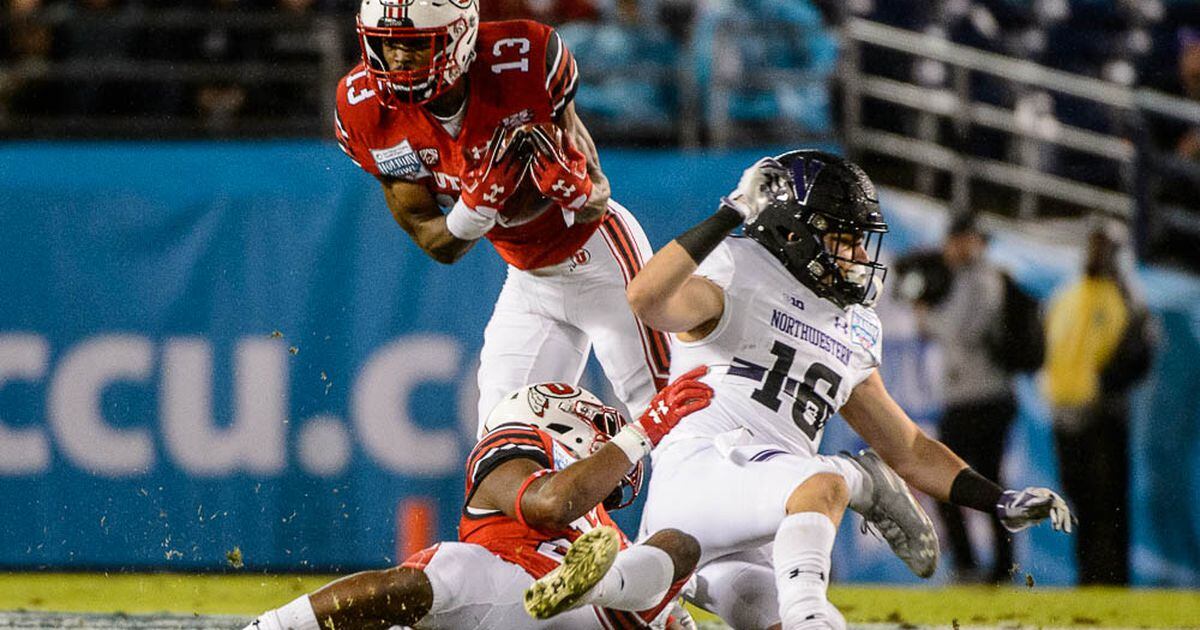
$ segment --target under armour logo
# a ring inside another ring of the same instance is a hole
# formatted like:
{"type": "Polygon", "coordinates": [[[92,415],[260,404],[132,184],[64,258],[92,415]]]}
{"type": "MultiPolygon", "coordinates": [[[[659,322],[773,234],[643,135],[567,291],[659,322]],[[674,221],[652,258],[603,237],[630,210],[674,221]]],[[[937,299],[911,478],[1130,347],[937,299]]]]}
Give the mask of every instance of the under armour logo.
{"type": "Polygon", "coordinates": [[[567,186],[564,179],[559,179],[552,187],[553,191],[564,193],[564,196],[569,196],[573,194],[576,189],[575,185],[567,186]]]}
{"type": "Polygon", "coordinates": [[[662,401],[658,401],[655,407],[653,407],[649,410],[649,414],[652,420],[656,423],[662,422],[662,418],[669,413],[669,407],[662,401]]]}
{"type": "Polygon", "coordinates": [[[848,333],[849,329],[849,325],[847,321],[843,318],[839,316],[835,316],[834,326],[840,330],[844,333],[848,333]]]}
{"type": "Polygon", "coordinates": [[[794,568],[787,575],[788,579],[795,579],[802,574],[816,575],[822,581],[826,580],[824,572],[818,571],[814,571],[802,570],[798,568],[794,568]]]}
{"type": "Polygon", "coordinates": [[[486,146],[482,148],[477,146],[475,147],[471,147],[470,151],[474,160],[479,160],[482,156],[485,150],[486,150],[486,146]]]}
{"type": "Polygon", "coordinates": [[[491,187],[490,192],[483,195],[484,200],[491,203],[497,203],[499,196],[505,192],[505,187],[494,183],[491,187]]]}

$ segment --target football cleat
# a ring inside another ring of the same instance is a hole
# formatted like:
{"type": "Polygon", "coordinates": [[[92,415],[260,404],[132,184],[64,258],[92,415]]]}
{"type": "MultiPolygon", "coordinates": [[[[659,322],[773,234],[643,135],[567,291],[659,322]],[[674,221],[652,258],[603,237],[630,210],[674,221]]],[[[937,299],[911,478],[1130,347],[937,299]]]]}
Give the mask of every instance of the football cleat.
{"type": "Polygon", "coordinates": [[[870,504],[849,506],[864,517],[864,531],[871,528],[877,531],[889,545],[895,554],[920,578],[929,578],[935,573],[939,557],[939,541],[931,520],[910,492],[906,483],[871,449],[860,451],[857,455],[841,454],[855,463],[866,473],[870,499],[870,504]]]}
{"type": "Polygon", "coordinates": [[[581,605],[584,596],[596,586],[613,565],[620,548],[620,535],[612,527],[602,526],[587,532],[574,541],[565,555],[561,565],[537,580],[524,593],[524,606],[529,615],[536,619],[546,619],[581,605]]]}

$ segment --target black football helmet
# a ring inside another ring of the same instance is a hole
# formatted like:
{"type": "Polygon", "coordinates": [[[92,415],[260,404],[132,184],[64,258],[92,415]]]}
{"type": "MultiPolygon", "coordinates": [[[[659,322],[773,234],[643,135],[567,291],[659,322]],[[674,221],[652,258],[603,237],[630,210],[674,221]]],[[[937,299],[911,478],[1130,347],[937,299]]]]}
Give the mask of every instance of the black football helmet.
{"type": "Polygon", "coordinates": [[[754,221],[745,227],[745,234],[768,250],[803,284],[819,296],[830,300],[843,308],[853,304],[871,305],[878,296],[887,267],[878,262],[883,234],[889,230],[881,211],[875,187],[864,171],[854,163],[834,154],[815,150],[798,150],[776,156],[777,172],[772,185],[771,200],[754,221]],[[860,246],[865,255],[855,255],[860,246]]]}

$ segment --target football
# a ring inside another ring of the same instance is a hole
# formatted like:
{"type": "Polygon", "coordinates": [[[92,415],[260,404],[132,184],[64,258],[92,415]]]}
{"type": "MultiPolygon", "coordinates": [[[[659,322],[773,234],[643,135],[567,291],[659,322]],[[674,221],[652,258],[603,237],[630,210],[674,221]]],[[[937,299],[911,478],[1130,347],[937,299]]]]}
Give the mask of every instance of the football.
{"type": "Polygon", "coordinates": [[[520,182],[516,191],[506,200],[498,222],[501,226],[510,227],[527,223],[538,217],[551,206],[552,202],[539,191],[531,174],[527,173],[520,182]]]}

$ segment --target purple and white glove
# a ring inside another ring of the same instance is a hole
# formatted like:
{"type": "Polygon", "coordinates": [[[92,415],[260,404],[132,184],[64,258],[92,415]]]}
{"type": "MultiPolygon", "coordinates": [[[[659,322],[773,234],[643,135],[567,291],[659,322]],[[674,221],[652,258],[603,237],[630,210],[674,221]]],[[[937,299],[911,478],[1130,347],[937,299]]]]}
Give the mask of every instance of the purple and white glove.
{"type": "Polygon", "coordinates": [[[773,157],[766,157],[759,160],[745,170],[735,190],[721,200],[723,206],[731,208],[741,215],[745,223],[752,224],[766,207],[786,193],[787,170],[773,157]]]}
{"type": "Polygon", "coordinates": [[[1007,490],[1001,496],[995,508],[996,513],[1004,527],[1011,532],[1016,532],[1034,525],[1049,517],[1053,530],[1071,533],[1074,519],[1065,500],[1050,489],[1038,487],[1028,487],[1021,491],[1007,490]]]}

